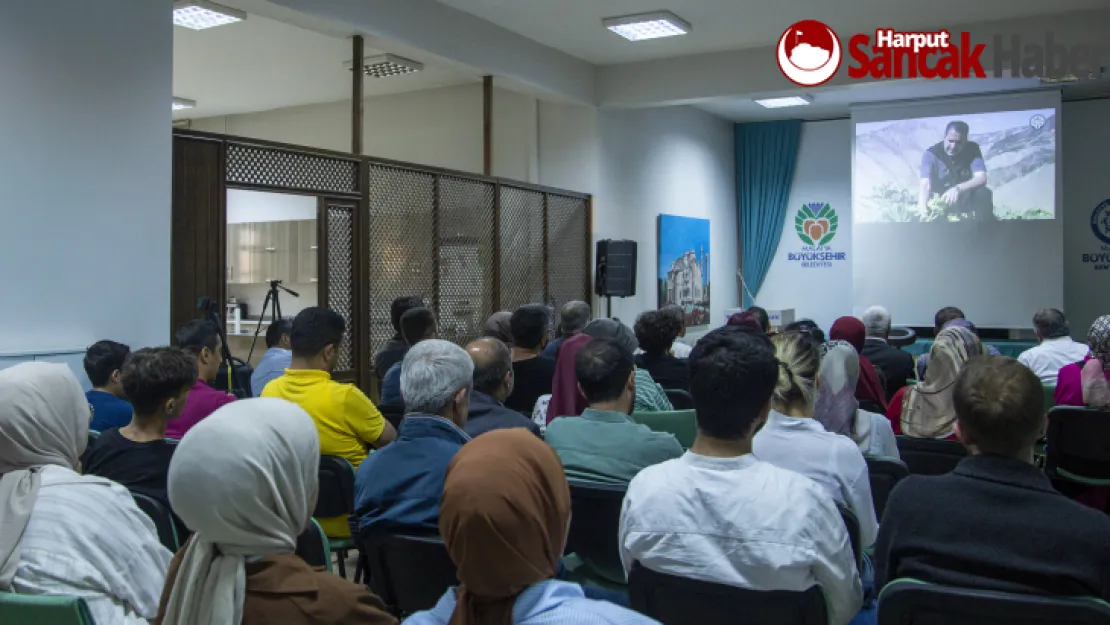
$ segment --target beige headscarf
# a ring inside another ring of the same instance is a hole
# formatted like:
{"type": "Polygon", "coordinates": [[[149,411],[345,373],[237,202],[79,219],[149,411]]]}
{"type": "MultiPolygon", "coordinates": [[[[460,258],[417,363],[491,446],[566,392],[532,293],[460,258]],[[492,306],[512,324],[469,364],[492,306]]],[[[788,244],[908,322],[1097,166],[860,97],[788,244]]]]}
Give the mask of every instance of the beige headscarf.
{"type": "Polygon", "coordinates": [[[40,362],[28,362],[0,371],[0,590],[9,591],[19,563],[22,537],[36,500],[41,480],[39,469],[44,466],[55,465],[75,469],[87,444],[88,428],[91,415],[89,406],[75,377],[66,365],[40,362]]]}
{"type": "Polygon", "coordinates": [[[953,433],[956,418],[953,400],[953,392],[956,380],[965,363],[971,358],[982,355],[983,351],[981,343],[974,333],[963,327],[949,326],[938,334],[930,352],[929,364],[923,380],[908,390],[904,400],[901,421],[902,434],[919,438],[945,438],[953,433]]]}
{"type": "Polygon", "coordinates": [[[195,533],[184,554],[165,607],[163,625],[239,625],[242,621],[246,582],[245,558],[295,552],[296,540],[309,521],[318,484],[320,445],[316,426],[301,407],[281,399],[261,398],[238,401],[221,407],[190,430],[175,450],[168,473],[168,494],[173,509],[195,533]]]}

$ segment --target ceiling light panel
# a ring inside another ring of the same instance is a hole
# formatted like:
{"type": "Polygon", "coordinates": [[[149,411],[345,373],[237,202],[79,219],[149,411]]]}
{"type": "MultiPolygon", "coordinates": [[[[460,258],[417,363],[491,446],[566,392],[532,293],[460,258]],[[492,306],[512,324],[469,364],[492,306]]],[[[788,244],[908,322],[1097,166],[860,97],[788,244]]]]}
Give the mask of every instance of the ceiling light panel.
{"type": "Polygon", "coordinates": [[[807,95],[790,96],[774,98],[758,99],[754,100],[756,104],[770,109],[809,105],[812,101],[812,97],[807,95]]]}
{"type": "Polygon", "coordinates": [[[674,14],[668,11],[656,12],[607,18],[603,19],[603,25],[611,31],[631,41],[638,41],[683,35],[691,32],[691,25],[674,14]]]}
{"type": "Polygon", "coordinates": [[[176,111],[179,110],[195,108],[196,102],[192,100],[181,98],[174,97],[173,99],[172,110],[176,111]]]}
{"type": "Polygon", "coordinates": [[[242,11],[214,3],[201,0],[179,0],[174,3],[173,16],[173,21],[175,25],[196,30],[201,30],[238,22],[246,19],[246,13],[242,11]]]}
{"type": "MultiPolygon", "coordinates": [[[[363,70],[366,75],[375,78],[383,78],[422,71],[425,67],[422,63],[391,54],[385,54],[371,57],[366,57],[363,61],[363,70]]],[[[351,69],[351,61],[345,61],[344,66],[351,69]]]]}

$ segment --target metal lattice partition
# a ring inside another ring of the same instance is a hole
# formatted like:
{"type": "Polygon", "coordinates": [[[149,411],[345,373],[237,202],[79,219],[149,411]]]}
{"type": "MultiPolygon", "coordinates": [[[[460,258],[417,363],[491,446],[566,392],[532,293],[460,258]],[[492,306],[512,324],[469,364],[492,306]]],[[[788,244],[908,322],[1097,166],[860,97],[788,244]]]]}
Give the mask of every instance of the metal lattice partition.
{"type": "Polygon", "coordinates": [[[438,315],[440,337],[463,345],[479,336],[485,321],[494,311],[494,254],[493,235],[495,187],[492,183],[442,175],[439,179],[439,218],[438,223],[439,257],[436,306],[438,315]]]}
{"type": "Polygon", "coordinates": [[[569,301],[576,300],[589,301],[589,286],[590,264],[588,206],[585,198],[548,194],[547,232],[548,236],[547,249],[548,300],[556,310],[569,301]]]}
{"type": "Polygon", "coordinates": [[[301,152],[233,143],[227,143],[226,182],[255,186],[338,193],[359,193],[359,164],[357,160],[349,160],[301,152]]]}
{"type": "Polygon", "coordinates": [[[337,372],[349,372],[355,370],[354,327],[355,310],[354,245],[355,235],[354,206],[349,204],[328,204],[326,209],[327,259],[326,291],[327,295],[326,306],[341,315],[347,323],[348,331],[344,335],[336,368],[337,372]]]}
{"type": "Polygon", "coordinates": [[[500,308],[506,310],[512,310],[523,305],[533,303],[547,303],[545,288],[544,245],[544,193],[505,185],[501,187],[500,210],[500,308]]]}

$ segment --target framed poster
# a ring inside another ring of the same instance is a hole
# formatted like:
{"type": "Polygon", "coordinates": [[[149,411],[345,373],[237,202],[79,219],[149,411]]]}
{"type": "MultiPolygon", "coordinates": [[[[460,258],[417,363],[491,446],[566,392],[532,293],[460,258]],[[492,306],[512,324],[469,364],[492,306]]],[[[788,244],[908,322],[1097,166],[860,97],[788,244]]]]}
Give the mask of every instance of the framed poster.
{"type": "Polygon", "coordinates": [[[683,308],[687,326],[708,325],[710,318],[710,220],[660,214],[658,218],[658,304],[660,308],[671,305],[683,308]]]}

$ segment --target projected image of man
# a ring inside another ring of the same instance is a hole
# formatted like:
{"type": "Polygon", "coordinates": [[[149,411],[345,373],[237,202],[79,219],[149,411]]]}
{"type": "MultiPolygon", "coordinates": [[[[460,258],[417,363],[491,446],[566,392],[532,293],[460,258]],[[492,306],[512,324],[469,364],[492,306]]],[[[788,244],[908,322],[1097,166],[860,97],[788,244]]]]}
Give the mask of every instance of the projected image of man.
{"type": "Polygon", "coordinates": [[[925,150],[921,160],[918,211],[923,220],[944,219],[951,221],[970,219],[984,221],[995,220],[993,194],[987,186],[987,171],[979,144],[968,140],[970,126],[964,121],[952,121],[946,125],[944,139],[925,150]]]}

